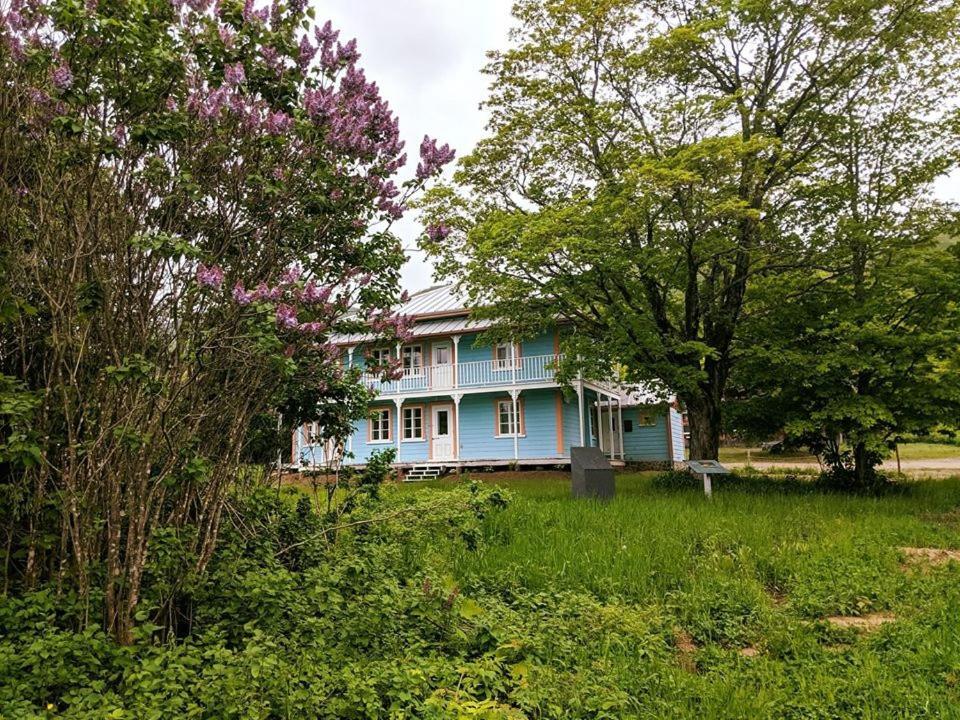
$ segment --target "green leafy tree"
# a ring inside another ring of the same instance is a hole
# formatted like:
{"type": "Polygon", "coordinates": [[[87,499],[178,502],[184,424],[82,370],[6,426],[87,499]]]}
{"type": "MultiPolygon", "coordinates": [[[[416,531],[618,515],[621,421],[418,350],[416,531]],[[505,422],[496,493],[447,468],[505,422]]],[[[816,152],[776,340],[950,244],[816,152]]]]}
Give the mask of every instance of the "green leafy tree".
{"type": "MultiPolygon", "coordinates": [[[[902,96],[907,108],[922,109],[911,98],[937,89],[947,97],[957,88],[956,3],[878,0],[722,2],[637,2],[625,0],[522,0],[514,7],[518,23],[510,50],[490,54],[489,136],[462,163],[456,177],[460,188],[435,190],[423,205],[430,224],[423,246],[438,260],[439,274],[460,278],[482,313],[499,317],[516,333],[563,321],[573,329],[564,342],[568,367],[577,356],[588,374],[619,364],[633,381],[662,381],[677,393],[690,417],[692,457],[717,458],[721,425],[721,404],[734,366],[751,350],[740,334],[755,282],[819,268],[821,248],[809,238],[799,207],[812,186],[829,181],[849,113],[902,96]]],[[[953,134],[943,105],[932,109],[931,124],[953,134]]],[[[940,156],[939,171],[948,170],[957,155],[940,156]]],[[[904,133],[891,127],[892,143],[904,133]]]]}
{"type": "MultiPolygon", "coordinates": [[[[388,310],[399,298],[400,243],[390,229],[411,197],[453,154],[425,139],[416,178],[398,187],[393,179],[406,160],[395,116],[359,67],[356,42],[340,39],[330,24],[316,25],[305,2],[272,3],[196,0],[12,0],[0,5],[0,377],[5,376],[0,402],[9,407],[12,390],[38,399],[27,426],[17,431],[40,452],[20,453],[4,466],[0,483],[15,489],[16,504],[3,508],[3,525],[11,528],[5,566],[12,586],[30,588],[51,580],[89,600],[102,596],[104,627],[121,642],[131,642],[151,540],[160,529],[181,538],[195,572],[204,572],[215,548],[224,502],[248,443],[250,420],[274,408],[291,382],[307,383],[315,401],[345,381],[329,334],[371,325],[383,336],[403,336],[403,322],[388,310]]],[[[14,454],[6,440],[4,459],[14,454]]]]}
{"type": "Polygon", "coordinates": [[[954,239],[960,218],[955,206],[931,199],[930,183],[942,171],[956,138],[931,121],[941,98],[931,85],[927,92],[896,96],[838,119],[834,155],[822,172],[823,182],[808,186],[801,210],[806,232],[821,249],[820,270],[764,280],[756,287],[764,311],[745,319],[743,341],[751,348],[734,373],[732,427],[752,427],[758,418],[818,452],[829,467],[831,479],[862,488],[880,480],[875,467],[902,435],[927,433],[940,424],[955,425],[960,417],[960,375],[956,370],[960,352],[960,248],[954,239]]]}

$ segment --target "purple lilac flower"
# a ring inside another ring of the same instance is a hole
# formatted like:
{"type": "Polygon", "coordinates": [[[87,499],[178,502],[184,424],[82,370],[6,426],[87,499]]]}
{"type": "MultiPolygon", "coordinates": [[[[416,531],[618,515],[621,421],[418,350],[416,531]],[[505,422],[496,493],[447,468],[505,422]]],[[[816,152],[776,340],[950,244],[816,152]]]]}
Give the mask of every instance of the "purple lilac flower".
{"type": "Polygon", "coordinates": [[[291,284],[296,282],[302,274],[302,268],[298,265],[294,264],[287,268],[281,276],[281,282],[287,284],[291,284]]]}
{"type": "Polygon", "coordinates": [[[333,30],[331,21],[327,20],[322,27],[316,28],[315,27],[314,34],[317,41],[322,47],[329,47],[339,38],[339,31],[333,30]]]}
{"type": "Polygon", "coordinates": [[[225,81],[228,85],[237,86],[242,84],[246,81],[245,70],[243,64],[239,62],[226,66],[224,77],[225,81]]]}
{"type": "Polygon", "coordinates": [[[276,322],[279,327],[284,328],[295,328],[299,325],[296,315],[296,309],[288,304],[281,303],[276,306],[276,322]]]}
{"type": "Polygon", "coordinates": [[[60,91],[64,91],[70,88],[73,83],[73,75],[69,67],[66,63],[61,63],[58,67],[53,70],[51,74],[51,80],[54,86],[60,91]]]}
{"type": "Polygon", "coordinates": [[[44,104],[50,99],[48,94],[42,90],[35,88],[31,88],[28,93],[29,96],[32,101],[37,104],[44,104]]]}
{"type": "Polygon", "coordinates": [[[442,223],[428,225],[426,229],[426,233],[430,240],[437,242],[444,240],[450,233],[449,227],[442,223]]]}
{"type": "Polygon", "coordinates": [[[224,26],[220,26],[218,30],[221,41],[226,49],[230,49],[233,47],[236,35],[231,28],[224,26]]]}
{"type": "Polygon", "coordinates": [[[418,179],[423,180],[439,172],[443,166],[453,160],[455,156],[455,151],[450,148],[448,144],[438,147],[436,139],[432,139],[425,135],[420,147],[420,162],[417,168],[416,175],[418,179]]]}
{"type": "Polygon", "coordinates": [[[253,298],[253,294],[245,290],[242,284],[239,281],[234,287],[232,293],[232,297],[237,304],[243,306],[249,305],[253,298]]]}
{"type": "Polygon", "coordinates": [[[301,296],[302,301],[310,305],[326,303],[332,293],[332,288],[328,286],[320,287],[312,280],[306,283],[301,296]]]}
{"type": "Polygon", "coordinates": [[[196,277],[198,284],[215,289],[219,289],[224,279],[224,271],[217,265],[206,266],[201,263],[197,266],[196,277]]]}
{"type": "Polygon", "coordinates": [[[265,123],[265,127],[268,133],[274,135],[280,134],[287,131],[292,127],[293,121],[291,117],[282,111],[276,111],[267,115],[265,123]]]}
{"type": "Polygon", "coordinates": [[[317,52],[318,48],[312,45],[308,37],[304,35],[301,40],[299,46],[298,63],[302,71],[306,71],[317,52]]]}

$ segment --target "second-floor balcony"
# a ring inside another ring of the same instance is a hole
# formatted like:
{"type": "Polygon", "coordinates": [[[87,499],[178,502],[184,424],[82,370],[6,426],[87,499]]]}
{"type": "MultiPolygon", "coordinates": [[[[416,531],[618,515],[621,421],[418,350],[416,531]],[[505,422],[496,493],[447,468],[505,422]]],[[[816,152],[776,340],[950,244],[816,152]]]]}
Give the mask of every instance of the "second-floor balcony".
{"type": "Polygon", "coordinates": [[[361,377],[364,383],[382,395],[399,395],[411,393],[438,392],[448,392],[458,389],[472,389],[476,388],[534,384],[553,381],[557,367],[563,356],[554,354],[516,357],[515,361],[498,359],[413,367],[404,369],[404,376],[398,380],[384,381],[377,375],[365,374],[361,377]]]}

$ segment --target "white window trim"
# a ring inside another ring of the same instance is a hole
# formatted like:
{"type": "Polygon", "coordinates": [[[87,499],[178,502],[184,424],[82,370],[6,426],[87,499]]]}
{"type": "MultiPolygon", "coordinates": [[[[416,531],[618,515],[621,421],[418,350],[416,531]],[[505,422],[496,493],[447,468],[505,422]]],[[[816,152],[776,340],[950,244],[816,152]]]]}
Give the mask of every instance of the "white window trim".
{"type": "Polygon", "coordinates": [[[378,362],[375,358],[375,354],[380,353],[384,353],[386,357],[388,363],[391,358],[391,351],[389,347],[378,347],[370,349],[370,359],[373,364],[378,364],[378,362]]]}
{"type": "Polygon", "coordinates": [[[516,402],[517,412],[516,424],[518,433],[501,433],[500,416],[500,406],[503,402],[512,405],[513,401],[510,399],[497,399],[495,406],[494,438],[514,438],[512,437],[522,438],[526,437],[525,428],[525,418],[524,420],[525,411],[522,399],[518,398],[516,402]]]}
{"type": "Polygon", "coordinates": [[[521,350],[520,343],[513,343],[513,366],[511,366],[511,360],[509,356],[509,350],[511,343],[507,342],[501,342],[493,344],[492,349],[493,356],[492,363],[492,368],[494,373],[503,373],[510,372],[515,368],[520,369],[522,361],[521,358],[521,350]],[[497,358],[497,350],[504,345],[508,348],[508,356],[503,359],[497,358]]]}
{"type": "Polygon", "coordinates": [[[424,373],[424,362],[423,345],[420,343],[405,345],[401,348],[400,359],[404,377],[421,377],[424,373]],[[413,365],[412,361],[415,354],[411,351],[415,348],[419,349],[420,365],[413,365]],[[408,368],[403,365],[407,349],[411,350],[410,356],[411,358],[411,366],[408,368]]]}
{"type": "Polygon", "coordinates": [[[400,421],[401,427],[401,443],[415,443],[426,442],[427,438],[426,427],[425,425],[426,413],[423,405],[416,405],[415,406],[405,407],[402,408],[400,421]],[[420,410],[420,426],[421,436],[408,438],[404,437],[406,429],[405,417],[402,415],[409,410],[420,410]]]}
{"type": "Polygon", "coordinates": [[[393,444],[393,440],[392,435],[394,431],[393,426],[393,412],[389,407],[377,409],[377,413],[387,412],[387,423],[386,425],[387,439],[374,439],[374,418],[368,419],[369,427],[369,432],[368,445],[382,445],[393,444]]]}

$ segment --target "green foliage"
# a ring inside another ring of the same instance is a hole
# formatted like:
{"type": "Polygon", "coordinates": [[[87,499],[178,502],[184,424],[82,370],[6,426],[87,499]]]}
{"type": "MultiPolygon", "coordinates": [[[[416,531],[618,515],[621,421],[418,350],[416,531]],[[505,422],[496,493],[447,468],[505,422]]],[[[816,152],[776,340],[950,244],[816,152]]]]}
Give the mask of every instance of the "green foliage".
{"type": "MultiPolygon", "coordinates": [[[[0,601],[0,705],[5,717],[252,718],[645,718],[948,717],[960,701],[960,594],[954,580],[955,566],[904,572],[897,545],[960,547],[959,480],[915,484],[880,499],[821,491],[811,483],[744,477],[717,484],[714,500],[705,501],[698,490],[643,476],[620,475],[614,502],[572,501],[567,481],[509,480],[510,492],[477,483],[437,483],[435,487],[388,486],[381,499],[359,502],[335,542],[303,492],[259,487],[232,499],[224,537],[207,574],[180,587],[180,637],[149,636],[147,621],[133,646],[119,646],[97,629],[72,630],[86,610],[84,604],[47,590],[0,601]],[[892,612],[896,621],[868,633],[832,627],[821,619],[835,613],[861,615],[876,611],[892,612]]],[[[178,555],[174,533],[158,533],[150,567],[155,579],[178,555]]],[[[153,579],[145,605],[162,611],[167,589],[153,579]]]]}
{"type": "MultiPolygon", "coordinates": [[[[683,400],[690,419],[692,456],[716,457],[727,380],[764,334],[744,332],[743,326],[793,304],[795,275],[811,283],[827,277],[855,278],[856,267],[833,262],[835,246],[853,237],[880,235],[899,224],[934,235],[951,229],[952,208],[930,201],[933,180],[957,166],[957,122],[944,98],[960,86],[957,6],[950,2],[902,3],[880,0],[730,2],[522,0],[514,6],[516,26],[508,49],[490,54],[489,133],[461,163],[454,188],[437,189],[422,204],[427,219],[451,232],[428,234],[421,245],[438,260],[439,273],[462,280],[480,314],[502,321],[505,333],[536,333],[559,322],[570,330],[562,339],[569,375],[577,369],[602,378],[619,365],[632,381],[663,382],[683,400]],[[853,167],[850,149],[865,150],[876,161],[853,167]],[[847,175],[855,178],[860,201],[852,201],[847,175]]],[[[886,318],[865,308],[833,338],[839,342],[862,323],[865,334],[884,326],[886,318]]],[[[890,265],[915,271],[909,251],[887,255],[890,265]]],[[[807,351],[805,335],[792,332],[782,338],[801,354],[807,351]]]]}

